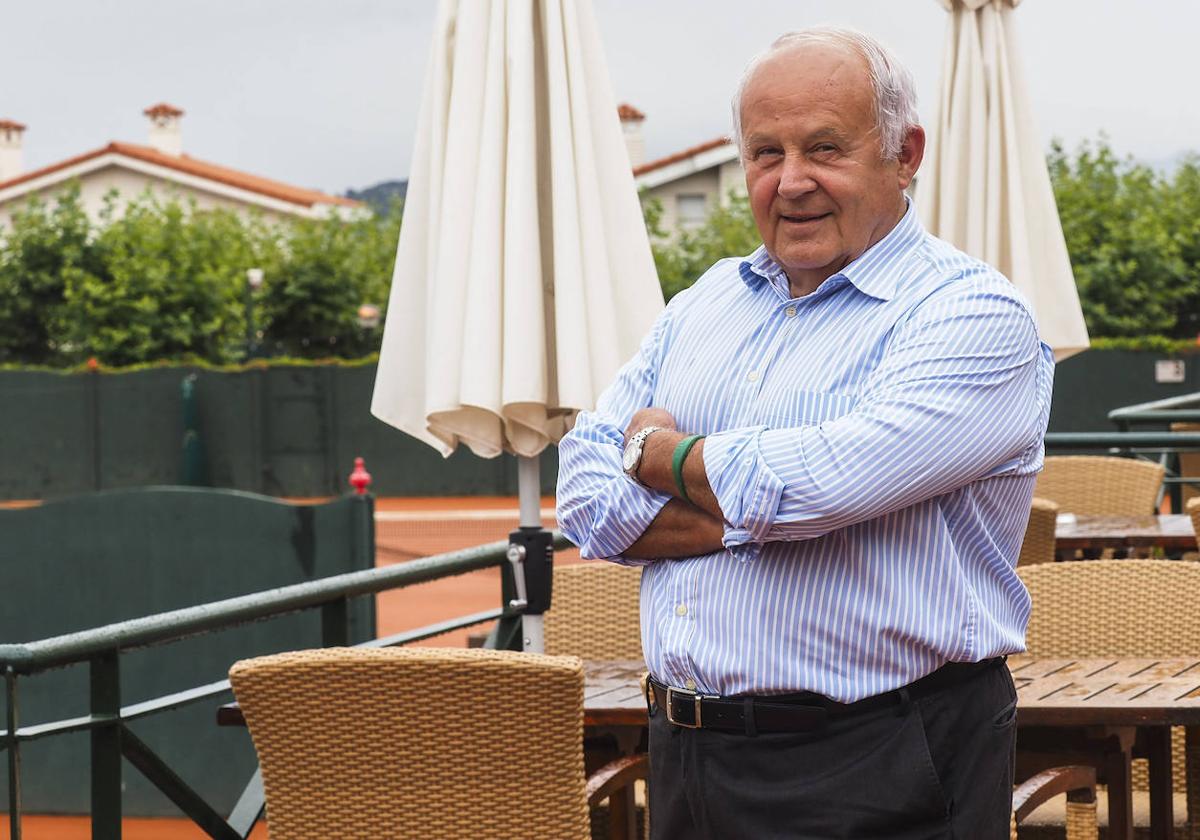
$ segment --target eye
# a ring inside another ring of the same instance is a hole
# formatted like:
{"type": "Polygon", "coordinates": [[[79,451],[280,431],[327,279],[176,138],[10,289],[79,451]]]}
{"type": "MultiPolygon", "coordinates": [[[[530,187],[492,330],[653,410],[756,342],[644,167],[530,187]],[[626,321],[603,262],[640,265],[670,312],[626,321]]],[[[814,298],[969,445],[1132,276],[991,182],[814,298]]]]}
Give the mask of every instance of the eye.
{"type": "Polygon", "coordinates": [[[812,150],[814,154],[823,155],[828,155],[837,153],[839,150],[837,146],[832,143],[826,142],[815,145],[812,150]]]}
{"type": "Polygon", "coordinates": [[[753,150],[751,154],[751,159],[755,161],[762,161],[767,162],[782,155],[782,150],[777,147],[769,146],[764,146],[753,150]]]}

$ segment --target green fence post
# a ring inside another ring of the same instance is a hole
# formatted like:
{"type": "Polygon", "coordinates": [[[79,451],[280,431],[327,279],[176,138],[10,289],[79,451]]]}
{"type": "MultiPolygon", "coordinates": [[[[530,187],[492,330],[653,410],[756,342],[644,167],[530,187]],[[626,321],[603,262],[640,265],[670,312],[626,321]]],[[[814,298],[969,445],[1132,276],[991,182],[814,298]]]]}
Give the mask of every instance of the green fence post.
{"type": "Polygon", "coordinates": [[[321,606],[321,634],[323,647],[342,647],[350,645],[349,612],[349,599],[344,597],[321,606]]]}
{"type": "Polygon", "coordinates": [[[120,840],[122,811],[122,770],[119,665],[119,655],[116,650],[95,655],[90,662],[90,714],[102,721],[91,731],[91,808],[93,840],[120,840]]]}
{"type": "MultiPolygon", "coordinates": [[[[353,489],[351,512],[351,569],[356,570],[366,570],[375,568],[376,551],[374,509],[374,497],[369,491],[372,478],[362,457],[356,457],[353,469],[346,481],[353,489]]],[[[377,636],[376,595],[360,596],[354,609],[349,610],[348,623],[349,639],[355,644],[373,639],[377,636]]]]}
{"type": "Polygon", "coordinates": [[[181,483],[186,486],[202,486],[207,484],[203,443],[199,435],[196,387],[197,377],[194,372],[183,377],[181,388],[181,400],[183,427],[181,483]]]}
{"type": "Polygon", "coordinates": [[[90,433],[92,478],[92,489],[96,491],[103,489],[102,461],[101,447],[102,443],[100,405],[100,377],[98,361],[93,357],[88,359],[87,393],[89,429],[90,433]]]}

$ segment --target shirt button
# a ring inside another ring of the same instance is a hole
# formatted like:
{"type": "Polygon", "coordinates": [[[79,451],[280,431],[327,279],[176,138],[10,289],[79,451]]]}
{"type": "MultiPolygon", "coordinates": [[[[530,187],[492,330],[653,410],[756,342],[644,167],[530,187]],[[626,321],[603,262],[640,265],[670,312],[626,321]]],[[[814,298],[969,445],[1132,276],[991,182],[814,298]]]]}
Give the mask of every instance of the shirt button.
{"type": "Polygon", "coordinates": [[[696,684],[694,680],[689,678],[685,682],[685,688],[690,691],[696,691],[696,684]]]}
{"type": "Polygon", "coordinates": [[[687,616],[688,609],[686,605],[681,603],[676,606],[675,611],[676,615],[681,616],[687,616]]]}
{"type": "Polygon", "coordinates": [[[793,305],[789,305],[785,310],[785,314],[788,318],[793,317],[797,314],[797,308],[793,305]]]}
{"type": "Polygon", "coordinates": [[[756,371],[750,371],[747,375],[747,381],[753,382],[757,381],[759,377],[759,373],[756,371]]]}

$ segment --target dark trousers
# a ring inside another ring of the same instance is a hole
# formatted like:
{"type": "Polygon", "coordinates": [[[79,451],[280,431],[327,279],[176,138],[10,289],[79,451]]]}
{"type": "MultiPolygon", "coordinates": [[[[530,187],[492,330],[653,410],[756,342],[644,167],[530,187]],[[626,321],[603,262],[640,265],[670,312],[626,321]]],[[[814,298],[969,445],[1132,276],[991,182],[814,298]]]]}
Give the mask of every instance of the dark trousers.
{"type": "Polygon", "coordinates": [[[660,708],[650,721],[650,823],[652,840],[736,840],[861,838],[1002,840],[1009,836],[1013,776],[1016,694],[1007,666],[998,665],[931,694],[864,713],[835,719],[816,732],[747,734],[681,728],[670,724],[660,708]]]}

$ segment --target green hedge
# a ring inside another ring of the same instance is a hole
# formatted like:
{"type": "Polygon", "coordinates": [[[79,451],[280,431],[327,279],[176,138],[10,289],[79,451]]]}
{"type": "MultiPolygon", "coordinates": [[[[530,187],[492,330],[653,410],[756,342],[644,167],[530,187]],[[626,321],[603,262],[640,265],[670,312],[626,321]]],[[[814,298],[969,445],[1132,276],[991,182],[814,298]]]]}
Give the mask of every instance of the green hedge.
{"type": "Polygon", "coordinates": [[[398,202],[386,213],[278,222],[225,209],[200,210],[192,203],[161,199],[150,192],[121,205],[114,191],[96,220],[87,217],[77,184],[56,195],[51,203],[35,198],[18,210],[3,233],[0,269],[0,364],[24,364],[73,369],[93,358],[106,367],[122,367],[164,360],[182,363],[231,364],[257,355],[358,358],[378,349],[380,330],[359,325],[358,310],[364,303],[386,310],[402,210],[398,202]],[[265,282],[255,291],[248,289],[247,269],[261,268],[265,282]]]}

